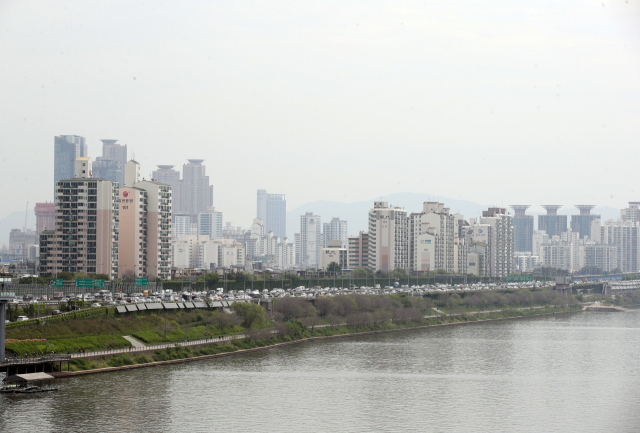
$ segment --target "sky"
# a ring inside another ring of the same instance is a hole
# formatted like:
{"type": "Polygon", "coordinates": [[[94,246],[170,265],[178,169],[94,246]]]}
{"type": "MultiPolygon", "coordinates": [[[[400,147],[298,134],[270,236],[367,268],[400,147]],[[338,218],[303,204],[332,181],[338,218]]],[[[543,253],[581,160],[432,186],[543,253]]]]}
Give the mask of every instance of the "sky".
{"type": "Polygon", "coordinates": [[[621,208],[640,199],[636,173],[640,147],[640,0],[598,1],[587,0],[458,2],[426,1],[268,1],[7,1],[0,1],[0,164],[1,216],[52,198],[54,135],[85,135],[91,158],[101,154],[101,139],[111,138],[129,146],[147,178],[158,164],[173,164],[180,168],[190,158],[203,158],[214,189],[214,205],[235,225],[248,226],[256,212],[256,189],[286,194],[289,209],[317,200],[353,202],[399,192],[427,193],[496,205],[533,204],[532,211],[547,203],[571,205],[582,203],[621,208]]]}

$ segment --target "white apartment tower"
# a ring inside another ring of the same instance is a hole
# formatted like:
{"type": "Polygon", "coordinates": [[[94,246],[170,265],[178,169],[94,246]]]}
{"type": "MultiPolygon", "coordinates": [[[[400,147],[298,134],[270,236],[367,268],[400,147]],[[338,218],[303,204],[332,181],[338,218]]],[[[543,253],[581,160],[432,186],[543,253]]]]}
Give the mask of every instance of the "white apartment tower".
{"type": "Polygon", "coordinates": [[[119,234],[118,183],[104,179],[92,178],[92,166],[91,159],[87,157],[80,157],[75,159],[74,178],[60,180],[56,182],[55,209],[55,231],[49,235],[47,251],[41,256],[40,268],[43,275],[54,276],[59,272],[64,272],[95,274],[105,274],[112,278],[118,277],[118,238],[119,234]]]}
{"type": "Polygon", "coordinates": [[[380,201],[375,201],[374,206],[369,212],[369,246],[368,250],[369,254],[368,267],[375,271],[380,270],[384,272],[388,272],[398,268],[409,269],[408,244],[408,224],[407,211],[399,207],[389,207],[388,202],[380,201]]]}
{"type": "Polygon", "coordinates": [[[514,263],[514,229],[512,223],[512,217],[507,213],[505,208],[490,208],[486,211],[483,211],[483,215],[480,219],[480,223],[491,226],[491,249],[488,258],[488,264],[491,271],[491,276],[498,277],[508,276],[512,271],[514,263]]]}
{"type": "Polygon", "coordinates": [[[342,245],[346,247],[348,243],[348,226],[347,221],[342,220],[338,217],[333,217],[331,221],[327,223],[323,223],[323,246],[327,248],[327,241],[334,241],[338,240],[342,242],[342,245]]]}
{"type": "Polygon", "coordinates": [[[432,202],[423,202],[423,213],[411,213],[409,224],[409,261],[410,269],[423,272],[442,269],[448,272],[466,271],[466,251],[464,243],[456,242],[458,235],[459,218],[451,214],[449,208],[444,207],[444,203],[432,202]],[[463,266],[458,263],[458,258],[465,263],[463,266]]]}
{"type": "Polygon", "coordinates": [[[299,247],[301,263],[303,266],[317,268],[320,263],[320,250],[323,245],[321,227],[322,229],[321,217],[310,212],[308,212],[300,216],[300,247],[299,247]]]}

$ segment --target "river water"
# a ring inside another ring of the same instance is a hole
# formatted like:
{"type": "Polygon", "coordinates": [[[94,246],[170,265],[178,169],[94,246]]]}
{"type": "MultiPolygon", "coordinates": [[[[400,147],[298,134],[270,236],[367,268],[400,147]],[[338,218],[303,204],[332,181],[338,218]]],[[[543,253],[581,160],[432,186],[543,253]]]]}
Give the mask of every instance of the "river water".
{"type": "Polygon", "coordinates": [[[640,310],[624,313],[585,313],[445,327],[294,345],[262,352],[176,365],[61,380],[59,393],[33,396],[0,395],[0,432],[262,432],[396,432],[401,431],[480,432],[639,432],[640,424],[640,310]]]}

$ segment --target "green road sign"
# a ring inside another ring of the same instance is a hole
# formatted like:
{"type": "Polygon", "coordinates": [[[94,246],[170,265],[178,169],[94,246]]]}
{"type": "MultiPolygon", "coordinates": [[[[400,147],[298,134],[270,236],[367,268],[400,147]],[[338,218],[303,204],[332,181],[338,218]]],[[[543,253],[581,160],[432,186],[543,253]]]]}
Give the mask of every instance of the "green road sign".
{"type": "Polygon", "coordinates": [[[64,284],[64,281],[61,279],[53,279],[52,281],[53,287],[60,288],[62,288],[64,284]]]}
{"type": "Polygon", "coordinates": [[[83,288],[93,287],[93,280],[89,279],[76,279],[76,288],[83,288]]]}
{"type": "Polygon", "coordinates": [[[144,278],[136,278],[135,281],[135,286],[147,286],[148,284],[148,280],[145,276],[144,278]]]}
{"type": "Polygon", "coordinates": [[[529,276],[507,276],[507,281],[531,281],[533,277],[529,276]]]}
{"type": "Polygon", "coordinates": [[[98,288],[104,288],[104,280],[95,280],[95,284],[94,287],[98,288]]]}

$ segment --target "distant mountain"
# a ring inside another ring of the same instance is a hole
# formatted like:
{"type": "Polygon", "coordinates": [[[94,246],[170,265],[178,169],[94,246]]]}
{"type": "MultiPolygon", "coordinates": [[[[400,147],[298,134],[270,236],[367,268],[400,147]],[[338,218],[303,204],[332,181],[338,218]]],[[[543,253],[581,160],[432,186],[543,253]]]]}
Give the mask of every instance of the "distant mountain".
{"type": "MultiPolygon", "coordinates": [[[[322,222],[329,222],[332,217],[338,217],[348,222],[349,235],[357,235],[359,231],[368,231],[368,212],[373,206],[374,201],[387,201],[390,205],[403,207],[409,213],[422,211],[424,201],[436,201],[444,203],[454,213],[460,213],[467,219],[481,216],[483,211],[488,209],[489,205],[483,205],[471,201],[455,199],[427,194],[411,193],[395,193],[387,196],[378,197],[365,201],[346,203],[331,201],[319,201],[307,203],[287,212],[287,235],[293,243],[294,234],[300,231],[300,216],[307,212],[311,212],[322,217],[322,222]]],[[[614,219],[620,219],[620,209],[609,207],[598,207],[592,210],[592,214],[600,214],[603,220],[614,219]]],[[[572,215],[579,214],[579,209],[568,206],[559,210],[560,214],[572,215]]],[[[537,230],[537,215],[546,213],[542,212],[527,212],[534,217],[534,226],[537,230]]],[[[513,215],[513,210],[506,205],[509,212],[513,215]]]]}
{"type": "Polygon", "coordinates": [[[300,216],[307,212],[311,212],[322,217],[322,222],[329,222],[332,217],[339,217],[343,220],[348,221],[348,230],[350,235],[357,235],[359,231],[368,231],[368,212],[373,206],[373,201],[387,201],[390,205],[402,207],[409,213],[416,212],[421,212],[425,201],[437,201],[442,202],[451,209],[451,213],[461,213],[467,218],[480,216],[483,210],[486,210],[489,206],[463,200],[418,193],[395,193],[390,195],[374,198],[370,200],[350,203],[345,203],[330,201],[321,201],[311,202],[287,212],[287,235],[293,242],[293,235],[300,230],[300,216]]]}
{"type": "MultiPolygon", "coordinates": [[[[8,245],[10,232],[13,229],[23,229],[25,221],[25,211],[15,211],[0,219],[0,244],[4,243],[8,245]]],[[[35,229],[36,220],[33,208],[30,208],[27,215],[27,229],[35,229]]]]}

